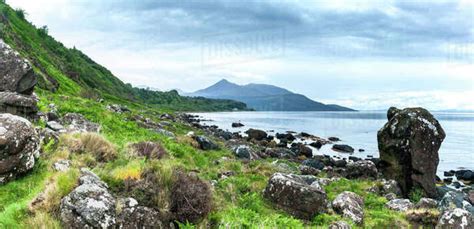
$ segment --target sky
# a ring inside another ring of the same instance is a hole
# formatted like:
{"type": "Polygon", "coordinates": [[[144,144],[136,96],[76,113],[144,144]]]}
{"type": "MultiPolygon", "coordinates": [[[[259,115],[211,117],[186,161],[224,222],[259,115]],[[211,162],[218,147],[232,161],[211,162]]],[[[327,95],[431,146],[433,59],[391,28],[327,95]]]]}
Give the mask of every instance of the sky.
{"type": "Polygon", "coordinates": [[[422,106],[432,110],[463,109],[474,110],[474,31],[473,20],[474,0],[444,1],[368,1],[364,0],[290,1],[263,0],[259,1],[234,1],[180,0],[166,1],[144,0],[6,0],[12,7],[26,10],[28,20],[38,26],[47,25],[51,35],[68,47],[76,47],[110,70],[124,82],[162,90],[179,89],[190,92],[207,87],[223,78],[239,84],[256,83],[273,84],[307,96],[318,101],[343,105],[362,110],[385,109],[391,106],[403,107],[422,106]]]}

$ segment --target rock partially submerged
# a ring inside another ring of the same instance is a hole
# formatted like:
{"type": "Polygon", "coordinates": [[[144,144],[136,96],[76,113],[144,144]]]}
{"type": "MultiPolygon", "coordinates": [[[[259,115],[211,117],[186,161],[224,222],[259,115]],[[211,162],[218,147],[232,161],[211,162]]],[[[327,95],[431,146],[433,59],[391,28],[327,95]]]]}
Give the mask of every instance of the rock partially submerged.
{"type": "Polygon", "coordinates": [[[15,115],[4,113],[6,114],[0,114],[0,185],[5,183],[29,171],[34,167],[36,160],[39,156],[40,144],[39,136],[32,124],[27,120],[21,117],[15,115]]]}
{"type": "Polygon", "coordinates": [[[422,108],[408,108],[401,110],[391,108],[387,115],[390,119],[378,133],[378,145],[381,159],[385,165],[382,171],[387,178],[396,180],[400,185],[404,195],[406,196],[415,188],[421,188],[428,197],[436,197],[436,190],[435,186],[436,176],[436,172],[439,161],[438,151],[445,137],[445,134],[438,121],[426,110],[422,108]]]}
{"type": "Polygon", "coordinates": [[[270,179],[263,193],[264,197],[271,201],[278,207],[284,210],[290,214],[298,218],[310,220],[317,214],[325,212],[327,208],[327,195],[317,182],[317,178],[313,176],[309,176],[290,174],[274,173],[270,179]]]}
{"type": "Polygon", "coordinates": [[[348,145],[342,144],[334,144],[332,147],[333,150],[340,152],[352,153],[354,152],[354,148],[348,145]]]}

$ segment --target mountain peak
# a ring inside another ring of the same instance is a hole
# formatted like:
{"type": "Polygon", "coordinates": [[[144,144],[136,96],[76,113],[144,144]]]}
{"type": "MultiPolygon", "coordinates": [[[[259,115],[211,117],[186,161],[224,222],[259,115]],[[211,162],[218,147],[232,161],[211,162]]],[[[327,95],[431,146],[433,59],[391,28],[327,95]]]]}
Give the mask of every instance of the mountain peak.
{"type": "Polygon", "coordinates": [[[226,79],[222,79],[215,84],[216,85],[220,85],[231,84],[235,84],[231,82],[226,79]]]}

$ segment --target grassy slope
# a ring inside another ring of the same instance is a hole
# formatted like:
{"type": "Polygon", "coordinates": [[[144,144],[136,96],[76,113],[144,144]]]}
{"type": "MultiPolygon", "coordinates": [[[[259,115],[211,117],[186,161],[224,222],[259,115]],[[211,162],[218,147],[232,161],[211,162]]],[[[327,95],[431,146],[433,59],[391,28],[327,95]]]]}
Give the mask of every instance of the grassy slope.
{"type": "MultiPolygon", "coordinates": [[[[162,172],[163,180],[169,180],[170,172],[175,168],[182,168],[188,171],[198,171],[201,178],[208,180],[217,179],[220,172],[232,170],[237,174],[219,182],[213,191],[214,201],[213,211],[202,224],[208,223],[222,227],[229,226],[234,227],[241,226],[253,228],[264,226],[268,228],[283,227],[297,228],[326,226],[341,217],[331,213],[320,215],[310,222],[304,222],[296,219],[279,210],[275,210],[272,205],[263,199],[261,193],[269,177],[276,169],[271,160],[253,161],[249,163],[244,163],[238,160],[226,149],[208,152],[203,152],[194,148],[188,142],[179,140],[190,128],[181,124],[174,124],[168,129],[178,134],[178,140],[169,139],[159,134],[139,127],[134,123],[123,119],[129,114],[119,115],[104,109],[104,105],[94,100],[82,97],[80,91],[85,87],[66,76],[49,58],[48,50],[43,48],[44,44],[40,37],[33,34],[38,32],[16,16],[9,15],[13,25],[12,31],[33,46],[39,46],[23,50],[23,55],[35,56],[43,69],[35,69],[42,74],[52,76],[62,85],[56,93],[45,90],[36,90],[40,98],[40,109],[45,112],[49,103],[56,104],[60,113],[75,112],[83,114],[90,120],[101,124],[102,128],[101,134],[118,148],[119,155],[118,159],[104,163],[96,163],[85,155],[69,154],[66,150],[45,145],[40,161],[32,172],[17,180],[0,187],[0,228],[38,228],[40,224],[50,228],[59,227],[56,210],[40,211],[33,214],[28,212],[27,205],[37,194],[52,185],[57,188],[56,199],[64,196],[74,187],[77,177],[77,168],[89,164],[114,189],[122,185],[125,178],[131,177],[149,167],[156,167],[162,172]],[[129,155],[126,144],[144,140],[161,142],[170,154],[165,159],[145,161],[129,155]],[[61,158],[68,158],[74,161],[73,169],[68,172],[54,172],[51,168],[51,164],[61,158]],[[225,156],[231,159],[218,164],[213,162],[225,156]]],[[[363,191],[373,183],[369,181],[351,181],[343,180],[329,185],[326,189],[331,200],[339,193],[348,190],[354,191],[365,197],[366,227],[394,225],[405,223],[401,214],[382,208],[386,200],[363,191]]],[[[153,119],[158,112],[174,109],[171,103],[167,106],[149,107],[139,103],[133,103],[121,98],[104,93],[106,100],[128,104],[132,110],[132,114],[143,113],[153,119]]],[[[51,209],[57,209],[57,199],[51,203],[51,209]]],[[[7,42],[14,45],[13,36],[9,35],[7,42]]],[[[295,168],[296,166],[289,162],[284,162],[295,168]]],[[[194,225],[182,225],[191,227],[194,225]]]]}
{"type": "Polygon", "coordinates": [[[0,35],[3,39],[32,63],[40,78],[39,87],[46,90],[54,90],[58,89],[57,93],[93,98],[104,98],[110,101],[125,103],[131,101],[152,105],[175,110],[193,110],[204,111],[231,110],[235,108],[242,110],[246,109],[245,104],[229,100],[213,100],[202,98],[191,98],[179,96],[176,91],[164,92],[157,92],[134,88],[130,85],[122,82],[107,69],[92,60],[80,51],[74,48],[67,48],[47,34],[47,28],[37,28],[24,19],[24,13],[20,10],[14,10],[0,2],[0,35]]]}

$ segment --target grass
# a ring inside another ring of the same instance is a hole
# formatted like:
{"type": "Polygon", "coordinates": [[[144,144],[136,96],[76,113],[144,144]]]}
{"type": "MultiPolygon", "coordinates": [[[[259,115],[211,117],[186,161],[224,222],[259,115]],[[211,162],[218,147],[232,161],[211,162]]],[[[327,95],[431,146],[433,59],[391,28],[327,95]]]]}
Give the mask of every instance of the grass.
{"type": "MultiPolygon", "coordinates": [[[[212,211],[202,222],[195,224],[179,224],[184,228],[191,228],[209,225],[219,228],[297,228],[310,227],[327,228],[330,223],[336,220],[344,220],[352,224],[354,228],[359,228],[349,220],[330,212],[316,216],[312,221],[301,221],[277,209],[260,195],[270,176],[279,169],[269,160],[243,162],[235,158],[229,150],[203,151],[196,149],[196,141],[184,136],[188,131],[195,131],[197,135],[203,132],[175,122],[165,128],[177,135],[176,139],[169,138],[151,130],[140,128],[134,121],[129,121],[132,116],[142,114],[156,122],[161,121],[157,118],[161,113],[182,110],[227,110],[240,105],[230,101],[215,101],[204,99],[188,99],[178,96],[175,92],[157,93],[134,89],[122,83],[104,68],[91,60],[76,48],[68,49],[48,35],[44,29],[40,32],[6,5],[0,1],[0,13],[7,16],[8,22],[1,21],[1,36],[9,44],[35,64],[34,69],[40,77],[40,84],[36,91],[40,99],[38,106],[42,112],[48,112],[48,104],[55,103],[60,115],[72,112],[84,115],[88,120],[101,124],[101,134],[85,134],[61,137],[58,145],[51,143],[44,144],[41,157],[34,170],[25,176],[0,187],[0,228],[60,228],[57,211],[61,199],[76,187],[80,167],[88,167],[101,177],[118,196],[132,193],[123,191],[126,184],[144,180],[146,174],[152,177],[154,187],[159,190],[149,203],[166,212],[169,208],[169,197],[174,180],[173,171],[180,170],[196,173],[200,179],[208,181],[217,181],[212,190],[212,211]],[[167,156],[160,159],[143,159],[130,154],[129,144],[144,141],[158,142],[167,151],[167,156]],[[59,172],[51,170],[51,165],[59,159],[68,159],[72,161],[72,169],[67,172],[59,172]],[[118,103],[129,106],[131,113],[117,114],[107,110],[105,106],[112,103],[118,103]],[[41,191],[46,197],[46,202],[30,212],[28,205],[41,191]],[[219,174],[231,170],[235,175],[219,180],[219,174]],[[49,89],[54,87],[54,80],[61,85],[54,94],[49,89]],[[97,102],[97,98],[104,98],[104,103],[97,102]]],[[[364,180],[348,180],[342,179],[324,187],[331,201],[342,191],[352,191],[362,196],[365,201],[365,228],[383,228],[406,225],[406,220],[402,214],[384,208],[387,199],[365,191],[375,182],[364,180]]],[[[296,163],[279,160],[291,169],[297,168],[296,163]]],[[[40,121],[36,125],[43,128],[45,123],[40,121]]]]}

